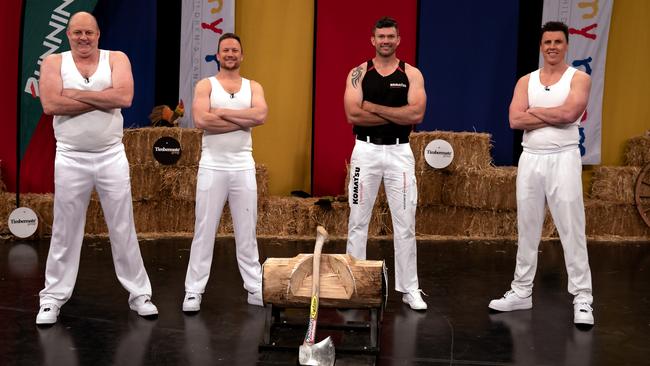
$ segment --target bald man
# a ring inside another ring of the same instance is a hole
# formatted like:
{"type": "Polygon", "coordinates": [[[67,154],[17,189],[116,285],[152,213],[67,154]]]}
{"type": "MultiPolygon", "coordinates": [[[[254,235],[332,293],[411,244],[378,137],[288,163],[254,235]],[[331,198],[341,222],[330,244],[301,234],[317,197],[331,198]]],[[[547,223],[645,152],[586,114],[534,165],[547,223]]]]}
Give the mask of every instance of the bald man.
{"type": "Polygon", "coordinates": [[[108,228],[116,274],[121,284],[130,293],[128,301],[130,308],[145,317],[158,315],[158,310],[151,300],[151,285],[143,263],[134,226],[128,162],[122,142],[123,124],[121,108],[130,107],[133,96],[133,78],[128,57],[123,52],[102,50],[97,47],[100,32],[95,18],[90,13],[80,12],[71,16],[66,33],[72,50],[46,57],[41,65],[40,96],[44,112],[54,116],[53,124],[56,141],[54,211],[52,235],[45,273],[45,287],[40,293],[40,308],[35,324],[52,324],[56,322],[62,305],[71,297],[77,277],[87,209],[93,187],[98,193],[108,228]]]}

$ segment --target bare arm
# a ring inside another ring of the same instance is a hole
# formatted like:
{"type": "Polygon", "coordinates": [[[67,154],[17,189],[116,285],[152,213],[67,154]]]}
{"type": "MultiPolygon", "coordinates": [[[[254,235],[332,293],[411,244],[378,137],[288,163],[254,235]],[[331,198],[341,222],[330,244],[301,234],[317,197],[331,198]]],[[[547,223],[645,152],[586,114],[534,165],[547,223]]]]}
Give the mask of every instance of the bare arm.
{"type": "Polygon", "coordinates": [[[363,93],[361,85],[365,72],[365,63],[350,71],[346,81],[346,87],[344,95],[344,107],[348,123],[360,126],[373,126],[384,125],[388,123],[388,121],[380,116],[362,109],[363,93]]]}
{"type": "Polygon", "coordinates": [[[410,125],[422,123],[426,107],[426,96],[423,77],[420,71],[416,68],[406,64],[405,71],[409,81],[409,90],[407,98],[408,104],[400,107],[391,107],[375,104],[370,102],[364,101],[362,105],[363,109],[371,113],[377,114],[381,117],[400,125],[410,125]]]}
{"type": "Polygon", "coordinates": [[[528,74],[519,79],[515,87],[512,100],[509,109],[509,116],[510,126],[512,129],[527,130],[532,130],[544,127],[550,126],[550,125],[534,115],[528,112],[529,108],[528,93],[528,83],[530,74],[528,74]]]}
{"type": "Polygon", "coordinates": [[[92,105],[75,100],[66,96],[62,95],[63,89],[63,82],[61,76],[61,62],[62,58],[60,54],[53,54],[46,57],[41,64],[39,86],[40,100],[45,114],[52,115],[76,115],[96,109],[92,105]]]}
{"type": "Polygon", "coordinates": [[[72,89],[63,89],[63,95],[81,102],[92,105],[95,109],[104,110],[119,108],[127,108],[131,106],[134,92],[134,85],[130,62],[127,56],[123,52],[117,51],[111,51],[109,59],[111,67],[112,87],[99,91],[92,91],[72,89]]]}
{"type": "Polygon", "coordinates": [[[589,97],[591,82],[590,77],[585,73],[581,71],[577,71],[574,75],[571,81],[570,92],[565,101],[561,106],[550,108],[532,108],[528,110],[529,113],[550,124],[557,125],[571,124],[578,120],[585,111],[589,97]]]}
{"type": "Polygon", "coordinates": [[[251,89],[252,95],[251,104],[251,108],[239,110],[220,108],[211,109],[210,112],[225,120],[236,124],[243,128],[255,127],[264,124],[268,113],[268,107],[265,100],[262,86],[258,83],[251,80],[251,89]]]}
{"type": "Polygon", "coordinates": [[[210,112],[210,99],[211,85],[209,79],[203,79],[196,84],[193,101],[192,112],[195,127],[202,129],[209,132],[218,134],[230,132],[242,129],[241,127],[236,124],[225,120],[210,112]]]}

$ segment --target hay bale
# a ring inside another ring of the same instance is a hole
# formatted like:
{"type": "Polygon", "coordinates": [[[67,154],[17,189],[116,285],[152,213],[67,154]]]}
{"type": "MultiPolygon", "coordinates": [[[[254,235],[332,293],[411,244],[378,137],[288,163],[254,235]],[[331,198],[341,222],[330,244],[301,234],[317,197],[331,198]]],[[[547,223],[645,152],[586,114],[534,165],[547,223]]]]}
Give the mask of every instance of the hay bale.
{"type": "Polygon", "coordinates": [[[481,170],[470,170],[458,171],[454,174],[449,175],[446,179],[442,191],[442,203],[449,206],[457,206],[495,210],[516,210],[517,206],[516,193],[516,179],[517,171],[516,167],[491,167],[481,170]]]}
{"type": "Polygon", "coordinates": [[[629,204],[623,204],[593,200],[587,200],[585,203],[586,219],[586,234],[589,236],[599,236],[610,235],[634,237],[646,237],[650,238],[650,227],[647,226],[640,216],[636,206],[629,204]]]}
{"type": "Polygon", "coordinates": [[[451,164],[443,170],[452,172],[465,169],[486,169],[491,165],[492,159],[490,152],[491,145],[490,140],[491,135],[486,133],[459,132],[443,131],[431,131],[429,132],[419,132],[410,134],[410,144],[414,154],[416,171],[431,170],[435,170],[427,164],[424,158],[424,151],[429,142],[436,139],[443,139],[450,143],[454,151],[454,158],[451,164]]]}
{"type": "MultiPolygon", "coordinates": [[[[169,199],[178,200],[186,200],[195,201],[196,183],[198,169],[198,165],[178,166],[167,166],[156,163],[149,163],[145,164],[132,164],[130,167],[132,196],[134,201],[169,199]]],[[[264,164],[256,164],[256,175],[258,199],[258,206],[262,206],[268,198],[268,170],[264,164]]]]}
{"type": "Polygon", "coordinates": [[[190,166],[198,164],[201,154],[202,137],[203,133],[202,130],[191,128],[167,127],[144,127],[146,128],[126,129],[124,131],[123,142],[125,146],[126,154],[130,164],[144,164],[157,162],[152,153],[153,145],[159,138],[167,136],[172,137],[179,141],[182,150],[181,155],[175,166],[190,166]]]}
{"type": "Polygon", "coordinates": [[[0,192],[0,234],[5,235],[10,233],[8,226],[8,218],[12,211],[16,208],[15,193],[4,192],[0,192]]]}
{"type": "Polygon", "coordinates": [[[624,157],[624,164],[630,166],[643,166],[650,163],[650,134],[646,133],[646,135],[634,137],[628,140],[625,148],[624,157]]]}
{"type": "Polygon", "coordinates": [[[591,181],[592,185],[590,195],[592,199],[616,203],[635,204],[635,189],[636,181],[642,168],[636,166],[622,167],[599,166],[594,168],[593,175],[591,181]]]}
{"type": "MultiPolygon", "coordinates": [[[[436,235],[493,238],[506,237],[517,238],[517,214],[515,210],[480,209],[465,207],[457,207],[442,205],[430,205],[418,207],[416,217],[416,235],[436,235]]],[[[552,219],[547,209],[547,213],[542,232],[542,237],[549,237],[556,236],[552,219]]],[[[388,232],[392,234],[392,226],[388,227],[388,232]]]]}
{"type": "MultiPolygon", "coordinates": [[[[323,225],[331,235],[340,236],[347,236],[347,230],[349,214],[349,207],[347,202],[333,202],[330,208],[324,208],[313,204],[319,199],[315,198],[279,197],[270,197],[265,210],[261,211],[258,220],[257,231],[258,235],[295,236],[312,236],[317,225],[323,225]]],[[[385,206],[376,206],[371,218],[368,231],[370,236],[384,235],[385,221],[387,214],[385,206]]]]}

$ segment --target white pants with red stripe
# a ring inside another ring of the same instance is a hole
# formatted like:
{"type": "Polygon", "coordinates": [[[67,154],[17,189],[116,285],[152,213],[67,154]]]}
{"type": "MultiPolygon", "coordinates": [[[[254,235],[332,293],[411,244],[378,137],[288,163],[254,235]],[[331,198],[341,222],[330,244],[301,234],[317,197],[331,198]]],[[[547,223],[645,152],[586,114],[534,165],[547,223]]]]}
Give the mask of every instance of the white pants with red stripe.
{"type": "Polygon", "coordinates": [[[71,297],[78,273],[87,210],[93,188],[97,190],[109,232],[112,254],[116,275],[121,284],[129,293],[129,301],[140,295],[151,295],[151,285],[142,258],[135,231],[130,183],[129,166],[123,144],[119,145],[101,153],[57,151],[55,159],[55,187],[52,235],[45,273],[45,287],[40,293],[40,304],[54,304],[60,307],[71,297]]]}
{"type": "Polygon", "coordinates": [[[373,208],[380,184],[383,180],[392,219],[395,257],[395,290],[405,293],[419,288],[417,272],[417,252],[415,234],[415,217],[417,202],[417,189],[414,168],[414,156],[408,143],[389,145],[379,145],[357,140],[352,153],[350,167],[350,178],[348,189],[350,212],[348,227],[347,253],[359,259],[365,259],[369,224],[373,208]]]}
{"type": "Polygon", "coordinates": [[[255,169],[236,171],[213,170],[199,167],[197,181],[195,213],[196,217],[194,238],[192,243],[185,283],[185,291],[195,293],[202,294],[205,290],[210,273],[214,249],[216,232],[226,200],[228,201],[233,223],[236,247],[236,253],[239,270],[244,282],[244,288],[250,293],[260,292],[262,288],[262,275],[256,238],[257,206],[257,189],[255,173],[255,169]]]}
{"type": "Polygon", "coordinates": [[[582,165],[579,149],[575,149],[547,154],[522,153],[519,161],[516,186],[518,230],[518,246],[516,266],[512,288],[519,297],[527,297],[531,295],[537,266],[538,248],[541,237],[545,213],[545,202],[548,205],[562,244],[568,277],[568,292],[574,295],[574,303],[593,303],[592,286],[585,232],[585,216],[582,187],[582,165]]]}

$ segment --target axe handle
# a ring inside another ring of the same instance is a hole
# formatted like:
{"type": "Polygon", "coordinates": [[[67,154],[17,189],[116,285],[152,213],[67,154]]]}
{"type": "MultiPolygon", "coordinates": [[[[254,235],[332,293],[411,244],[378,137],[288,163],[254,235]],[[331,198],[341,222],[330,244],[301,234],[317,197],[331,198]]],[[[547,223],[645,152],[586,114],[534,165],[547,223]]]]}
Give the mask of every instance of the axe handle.
{"type": "Polygon", "coordinates": [[[318,226],[317,231],[317,237],[313,257],[312,291],[310,310],[310,315],[308,327],[304,342],[303,344],[313,345],[315,342],[316,327],[318,314],[320,282],[320,262],[322,247],[328,235],[326,230],[322,226],[318,226]]]}

